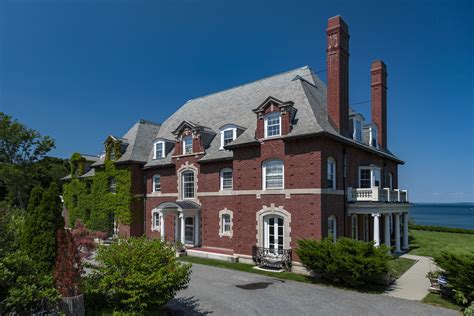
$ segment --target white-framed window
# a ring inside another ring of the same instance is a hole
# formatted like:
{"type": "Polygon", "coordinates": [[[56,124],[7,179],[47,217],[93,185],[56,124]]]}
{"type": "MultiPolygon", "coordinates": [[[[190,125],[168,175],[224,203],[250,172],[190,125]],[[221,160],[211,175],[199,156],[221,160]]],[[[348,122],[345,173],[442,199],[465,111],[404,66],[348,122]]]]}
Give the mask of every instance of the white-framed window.
{"type": "Polygon", "coordinates": [[[327,160],[327,187],[331,189],[336,189],[336,162],[334,158],[330,157],[327,160]]]}
{"type": "Polygon", "coordinates": [[[276,215],[269,215],[264,217],[264,248],[270,249],[270,252],[276,252],[284,248],[284,221],[283,217],[276,215]]]}
{"type": "Polygon", "coordinates": [[[233,170],[230,168],[225,168],[220,171],[220,189],[223,190],[232,190],[233,186],[233,170]]]}
{"type": "Polygon", "coordinates": [[[362,141],[362,122],[358,119],[354,118],[353,121],[353,139],[360,142],[362,141]]]}
{"type": "Polygon", "coordinates": [[[182,172],[181,176],[182,180],[182,198],[185,199],[193,199],[195,196],[195,181],[194,172],[189,170],[187,171],[182,172]]]}
{"type": "Polygon", "coordinates": [[[351,219],[351,233],[352,239],[358,240],[358,215],[356,214],[352,214],[351,219]]]}
{"type": "Polygon", "coordinates": [[[359,167],[359,188],[364,188],[379,187],[381,186],[381,182],[380,180],[381,176],[381,172],[380,168],[376,167],[359,167]]]}
{"type": "Polygon", "coordinates": [[[335,216],[333,215],[332,215],[328,217],[328,237],[334,242],[336,241],[337,237],[337,221],[335,216]]]}
{"type": "Polygon", "coordinates": [[[183,144],[183,154],[192,154],[193,152],[193,147],[192,136],[190,135],[186,136],[184,136],[182,140],[183,144]]]}
{"type": "Polygon", "coordinates": [[[281,114],[278,112],[274,112],[265,116],[264,122],[265,132],[265,138],[279,136],[281,135],[281,114]]]}
{"type": "Polygon", "coordinates": [[[232,225],[233,227],[232,219],[233,221],[233,212],[226,208],[220,211],[219,212],[219,236],[221,237],[226,236],[232,238],[233,232],[232,225]]]}
{"type": "Polygon", "coordinates": [[[220,132],[221,136],[221,138],[220,149],[224,149],[224,146],[236,139],[237,135],[237,129],[235,126],[231,125],[227,125],[222,128],[220,132]]]}
{"type": "Polygon", "coordinates": [[[165,142],[161,141],[159,141],[154,143],[154,155],[153,159],[165,158],[165,142]]]}
{"type": "Polygon", "coordinates": [[[222,234],[229,234],[231,229],[231,218],[230,214],[223,214],[222,217],[222,234]]]}
{"type": "Polygon", "coordinates": [[[370,143],[369,145],[373,147],[378,148],[378,134],[377,127],[374,125],[372,125],[370,129],[370,143]]]}
{"type": "Polygon", "coordinates": [[[152,226],[153,230],[159,230],[161,226],[160,215],[160,213],[155,211],[155,212],[152,213],[152,226]]]}
{"type": "Polygon", "coordinates": [[[264,162],[262,170],[263,178],[263,190],[274,189],[284,189],[284,165],[282,160],[276,159],[272,159],[264,162]]]}
{"type": "Polygon", "coordinates": [[[195,229],[194,224],[194,217],[192,216],[188,216],[184,218],[185,224],[185,244],[194,244],[194,236],[195,238],[194,229],[195,229]]]}
{"type": "Polygon", "coordinates": [[[161,190],[161,180],[160,175],[153,175],[153,179],[152,177],[153,183],[153,192],[160,192],[161,190]]]}
{"type": "Polygon", "coordinates": [[[114,193],[116,192],[116,181],[115,177],[109,177],[109,192],[114,193]]]}

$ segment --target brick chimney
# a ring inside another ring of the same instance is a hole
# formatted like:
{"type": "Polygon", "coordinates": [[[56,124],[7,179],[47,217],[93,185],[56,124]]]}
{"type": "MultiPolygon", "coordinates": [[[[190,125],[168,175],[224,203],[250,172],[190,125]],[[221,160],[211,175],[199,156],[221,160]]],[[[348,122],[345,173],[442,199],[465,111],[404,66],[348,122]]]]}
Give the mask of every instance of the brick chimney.
{"type": "Polygon", "coordinates": [[[380,148],[385,149],[387,148],[387,75],[386,66],[383,61],[377,60],[371,63],[371,116],[372,122],[378,126],[378,143],[380,148]]]}
{"type": "Polygon", "coordinates": [[[349,106],[349,39],[348,26],[340,16],[336,16],[328,19],[327,38],[327,105],[329,118],[342,135],[349,136],[349,120],[348,118],[349,106]]]}

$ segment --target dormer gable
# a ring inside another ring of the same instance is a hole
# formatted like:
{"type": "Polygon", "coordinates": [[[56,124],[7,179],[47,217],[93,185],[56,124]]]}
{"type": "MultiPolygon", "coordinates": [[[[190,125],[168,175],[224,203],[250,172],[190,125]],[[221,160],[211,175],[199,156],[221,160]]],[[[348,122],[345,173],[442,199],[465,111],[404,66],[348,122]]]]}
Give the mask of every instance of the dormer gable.
{"type": "Polygon", "coordinates": [[[294,101],[286,101],[284,102],[274,97],[270,96],[256,108],[252,111],[257,114],[257,120],[256,139],[277,137],[286,135],[291,131],[293,120],[297,111],[294,107],[294,101]]]}
{"type": "Polygon", "coordinates": [[[211,128],[194,123],[187,120],[183,120],[180,124],[172,133],[176,136],[176,142],[174,154],[175,156],[184,155],[199,154],[203,154],[216,134],[211,128]]]}
{"type": "Polygon", "coordinates": [[[119,159],[121,157],[125,150],[128,145],[128,143],[127,139],[111,135],[107,137],[108,138],[104,141],[105,149],[105,160],[110,160],[115,161],[119,159]]]}

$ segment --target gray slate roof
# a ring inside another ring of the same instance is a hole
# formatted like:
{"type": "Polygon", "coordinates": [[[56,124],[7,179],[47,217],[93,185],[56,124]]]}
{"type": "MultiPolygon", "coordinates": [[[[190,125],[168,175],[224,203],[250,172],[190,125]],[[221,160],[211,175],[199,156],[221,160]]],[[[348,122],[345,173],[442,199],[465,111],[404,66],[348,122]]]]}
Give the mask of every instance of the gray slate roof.
{"type": "MultiPolygon", "coordinates": [[[[132,162],[136,162],[145,163],[152,148],[152,141],[156,136],[160,129],[160,125],[146,120],[140,120],[131,127],[122,137],[114,137],[120,140],[127,145],[125,151],[117,161],[117,163],[132,162]]],[[[92,165],[94,167],[103,165],[104,161],[104,156],[101,159],[92,165]]]]}
{"type": "MultiPolygon", "coordinates": [[[[230,146],[256,142],[255,133],[257,118],[253,110],[271,96],[284,102],[289,101],[294,102],[294,107],[297,111],[291,132],[286,137],[326,132],[346,141],[353,143],[373,151],[377,150],[348,138],[341,136],[328,120],[326,108],[326,85],[314,73],[308,66],[302,67],[233,88],[188,101],[164,122],[155,137],[169,140],[176,139],[172,132],[185,120],[208,127],[213,130],[216,134],[206,149],[206,153],[201,161],[232,158],[232,150],[220,150],[220,139],[219,128],[227,124],[232,124],[244,127],[246,129],[230,146]]],[[[153,159],[153,153],[151,149],[148,154],[148,160],[144,167],[149,167],[170,164],[174,149],[170,151],[164,159],[153,159]]],[[[387,151],[385,154],[397,159],[387,151]]]]}

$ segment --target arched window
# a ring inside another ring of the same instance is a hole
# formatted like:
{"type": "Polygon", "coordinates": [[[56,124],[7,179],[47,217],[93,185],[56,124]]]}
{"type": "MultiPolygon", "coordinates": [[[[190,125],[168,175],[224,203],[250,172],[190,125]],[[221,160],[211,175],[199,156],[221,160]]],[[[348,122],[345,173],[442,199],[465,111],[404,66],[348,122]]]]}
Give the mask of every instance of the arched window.
{"type": "Polygon", "coordinates": [[[233,186],[233,173],[231,168],[225,168],[220,171],[220,189],[223,190],[232,190],[233,186]]]}
{"type": "Polygon", "coordinates": [[[158,141],[154,143],[154,155],[153,159],[157,159],[164,158],[165,156],[165,142],[163,141],[158,141]]]}
{"type": "Polygon", "coordinates": [[[263,178],[263,190],[274,189],[284,189],[284,165],[282,161],[278,159],[271,159],[273,160],[268,160],[264,162],[262,170],[263,178]]]}
{"type": "Polygon", "coordinates": [[[224,149],[224,146],[230,143],[237,138],[237,127],[233,125],[229,124],[222,127],[221,126],[220,132],[221,136],[220,149],[224,149]]]}
{"type": "Polygon", "coordinates": [[[332,189],[336,189],[336,162],[334,158],[330,157],[329,157],[327,161],[327,187],[332,189]]]}
{"type": "Polygon", "coordinates": [[[219,222],[220,220],[219,227],[219,236],[221,237],[226,236],[232,238],[233,232],[233,222],[232,224],[233,218],[233,212],[231,211],[226,208],[220,211],[219,212],[219,222]]]}
{"type": "Polygon", "coordinates": [[[159,175],[153,175],[153,192],[160,192],[161,190],[161,179],[159,175]]]}
{"type": "Polygon", "coordinates": [[[337,224],[336,217],[333,215],[332,215],[328,217],[328,237],[334,242],[336,241],[337,235],[337,224]]]}
{"type": "Polygon", "coordinates": [[[265,138],[279,136],[281,135],[281,116],[279,112],[274,112],[265,116],[264,124],[265,130],[265,138]]]}
{"type": "Polygon", "coordinates": [[[191,199],[195,198],[195,181],[194,172],[189,170],[187,171],[182,172],[181,176],[182,182],[182,198],[185,199],[191,199]]]}

